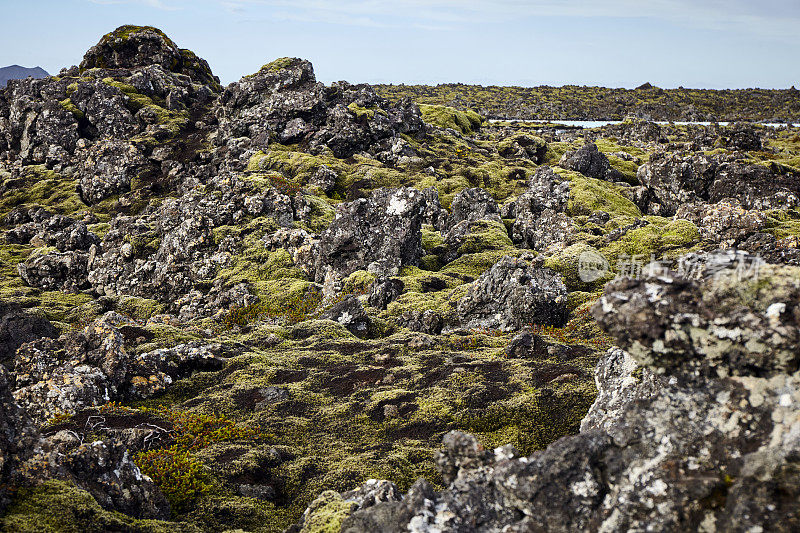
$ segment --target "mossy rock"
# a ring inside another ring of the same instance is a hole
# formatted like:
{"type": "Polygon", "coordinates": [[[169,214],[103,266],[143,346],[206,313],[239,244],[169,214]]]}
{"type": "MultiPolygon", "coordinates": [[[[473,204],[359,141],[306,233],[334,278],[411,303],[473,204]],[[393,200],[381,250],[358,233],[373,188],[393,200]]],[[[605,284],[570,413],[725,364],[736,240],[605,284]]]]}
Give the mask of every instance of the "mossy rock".
{"type": "Polygon", "coordinates": [[[21,489],[0,521],[0,529],[11,532],[28,533],[56,532],[63,533],[84,533],[88,531],[124,531],[148,533],[191,532],[201,532],[200,528],[191,524],[151,520],[137,520],[121,513],[104,510],[89,493],[63,481],[48,481],[37,487],[21,489]]]}
{"type": "Polygon", "coordinates": [[[566,286],[569,291],[578,291],[591,292],[600,288],[608,281],[614,277],[610,270],[610,266],[606,264],[609,268],[605,274],[595,279],[586,281],[581,278],[581,258],[603,257],[597,249],[584,243],[576,243],[545,259],[545,266],[552,269],[561,275],[566,286]]]}
{"type": "Polygon", "coordinates": [[[637,206],[621,192],[621,187],[609,182],[587,177],[575,172],[557,169],[558,174],[570,181],[570,196],[568,206],[568,212],[572,215],[589,215],[598,211],[605,211],[613,216],[620,215],[632,216],[637,218],[641,217],[641,213],[637,206]]]}
{"type": "Polygon", "coordinates": [[[676,257],[692,250],[700,241],[700,234],[698,229],[692,222],[682,219],[675,220],[652,216],[645,217],[649,223],[645,226],[628,231],[622,238],[604,247],[600,251],[610,262],[613,269],[618,261],[635,261],[644,265],[648,264],[652,258],[676,257]]]}
{"type": "Polygon", "coordinates": [[[438,105],[428,105],[424,104],[419,106],[424,121],[442,128],[450,128],[465,134],[470,134],[480,129],[484,119],[477,113],[470,110],[462,111],[449,107],[438,105]]]}

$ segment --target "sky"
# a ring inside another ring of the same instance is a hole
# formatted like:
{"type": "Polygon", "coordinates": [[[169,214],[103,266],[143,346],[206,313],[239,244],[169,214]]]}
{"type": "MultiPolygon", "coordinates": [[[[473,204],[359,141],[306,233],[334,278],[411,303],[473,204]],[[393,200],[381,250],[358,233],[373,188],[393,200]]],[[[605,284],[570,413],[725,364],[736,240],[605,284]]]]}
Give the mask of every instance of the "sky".
{"type": "Polygon", "coordinates": [[[286,0],[0,0],[0,65],[41,66],[54,75],[63,67],[79,63],[85,51],[106,33],[123,24],[152,25],[164,30],[181,48],[189,48],[206,59],[225,85],[236,80],[278,57],[300,57],[312,61],[319,81],[425,84],[458,82],[484,85],[559,86],[569,84],[633,88],[647,81],[660,87],[723,88],[786,88],[800,84],[800,0],[286,0]]]}

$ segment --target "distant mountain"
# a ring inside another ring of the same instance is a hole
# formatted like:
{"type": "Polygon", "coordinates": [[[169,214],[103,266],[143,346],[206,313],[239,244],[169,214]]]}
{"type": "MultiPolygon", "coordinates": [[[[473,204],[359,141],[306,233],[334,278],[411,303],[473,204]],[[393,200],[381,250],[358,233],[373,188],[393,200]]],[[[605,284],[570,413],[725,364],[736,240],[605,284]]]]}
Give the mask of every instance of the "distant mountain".
{"type": "Polygon", "coordinates": [[[39,67],[32,68],[28,68],[17,65],[13,65],[0,68],[0,88],[4,88],[9,80],[22,79],[29,77],[37,78],[37,79],[49,76],[49,74],[43,69],[39,67]]]}

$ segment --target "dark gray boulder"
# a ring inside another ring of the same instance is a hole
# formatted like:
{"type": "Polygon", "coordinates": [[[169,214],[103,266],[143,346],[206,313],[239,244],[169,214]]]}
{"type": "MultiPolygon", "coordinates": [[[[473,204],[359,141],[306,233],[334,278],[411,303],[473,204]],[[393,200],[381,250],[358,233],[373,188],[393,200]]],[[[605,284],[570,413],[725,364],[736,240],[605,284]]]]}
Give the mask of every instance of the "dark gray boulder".
{"type": "Polygon", "coordinates": [[[543,324],[562,325],[567,317],[566,303],[567,299],[567,291],[559,275],[550,269],[542,267],[532,258],[515,258],[506,256],[502,259],[470,285],[467,294],[457,303],[457,324],[463,328],[476,328],[510,330],[520,329],[529,324],[543,324]]]}
{"type": "Polygon", "coordinates": [[[598,148],[596,144],[592,143],[588,143],[576,151],[571,151],[564,154],[558,164],[564,168],[575,171],[590,177],[603,180],[609,180],[614,176],[607,157],[598,148]]]}
{"type": "Polygon", "coordinates": [[[335,219],[321,235],[316,263],[316,281],[321,282],[334,279],[341,279],[358,270],[364,269],[375,273],[389,276],[396,275],[401,267],[407,265],[416,265],[422,255],[421,228],[426,200],[422,192],[411,188],[378,189],[367,198],[338,206],[335,219]]]}

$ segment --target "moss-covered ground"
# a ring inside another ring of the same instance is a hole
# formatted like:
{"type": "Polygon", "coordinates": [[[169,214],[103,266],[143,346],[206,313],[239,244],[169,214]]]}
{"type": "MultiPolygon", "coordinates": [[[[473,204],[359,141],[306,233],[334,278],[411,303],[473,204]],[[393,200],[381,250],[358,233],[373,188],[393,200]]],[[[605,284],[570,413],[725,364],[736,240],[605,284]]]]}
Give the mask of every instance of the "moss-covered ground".
{"type": "MultiPolygon", "coordinates": [[[[156,481],[174,505],[170,522],[136,520],[101,509],[88,494],[60,481],[20,491],[0,524],[8,531],[279,531],[296,521],[307,505],[324,492],[315,505],[335,518],[344,504],[332,492],[354,489],[369,478],[389,478],[406,491],[419,477],[441,484],[432,459],[445,433],[456,428],[476,434],[487,448],[512,443],[525,454],[541,449],[560,437],[575,433],[596,394],[592,369],[608,345],[587,311],[609,277],[586,283],[577,275],[577,260],[587,249],[606,255],[614,277],[620,257],[670,257],[706,246],[692,222],[647,216],[624,194],[625,184],[598,180],[556,167],[556,172],[571,185],[568,209],[575,233],[565,248],[544,255],[545,264],[561,274],[569,290],[570,320],[564,328],[530,325],[545,341],[543,348],[524,358],[507,358],[505,350],[514,334],[474,329],[430,336],[400,328],[398,318],[406,311],[434,310],[448,318],[469,284],[505,255],[521,255],[508,234],[512,220],[476,222],[449,263],[441,258],[446,236],[429,225],[422,229],[424,256],[420,265],[401,269],[404,292],[384,310],[366,307],[374,326],[369,339],[357,338],[337,323],[319,319],[321,295],[287,250],[267,251],[261,239],[278,228],[271,218],[251,218],[238,225],[213,228],[215,243],[232,236],[239,249],[214,280],[228,287],[245,282],[260,301],[249,308],[226,309],[216,317],[175,324],[145,321],[164,311],[167,302],[121,296],[98,299],[91,293],[44,292],[24,285],[15,266],[37,251],[35,246],[0,243],[0,296],[43,314],[64,330],[79,327],[111,308],[141,322],[145,334],[126,341],[126,349],[136,354],[193,340],[219,343],[227,358],[222,369],[179,380],[161,396],[110,408],[134,422],[144,413],[180,429],[187,438],[136,457],[140,467],[156,481]],[[241,494],[243,484],[269,487],[272,495],[260,500],[241,494]],[[608,235],[643,218],[642,224],[612,240],[608,235]],[[589,218],[601,210],[609,214],[605,223],[589,218]]],[[[583,144],[583,134],[561,141],[540,125],[518,125],[513,131],[481,121],[480,116],[429,106],[422,113],[435,127],[425,139],[406,137],[419,156],[404,166],[391,167],[358,155],[344,161],[324,153],[312,155],[295,146],[271,145],[269,151],[255,154],[240,177],[259,189],[273,187],[289,195],[304,194],[313,208],[310,220],[295,226],[318,233],[332,221],[336,204],[365,196],[378,187],[435,187],[447,209],[456,194],[469,187],[483,187],[502,205],[524,192],[539,163],[508,148],[511,134],[548,140],[543,161],[555,165],[564,153],[583,144]],[[308,186],[311,176],[324,164],[339,175],[329,196],[308,186]]],[[[27,167],[15,178],[1,176],[6,191],[0,199],[0,219],[16,206],[39,206],[78,217],[90,212],[97,219],[91,228],[102,237],[114,212],[113,200],[90,207],[81,202],[72,179],[39,167],[27,167]]],[[[766,148],[770,160],[800,168],[800,137],[789,133],[775,136],[766,148]]],[[[186,116],[136,96],[131,88],[107,81],[130,97],[132,106],[152,106],[168,130],[183,136],[186,116]]],[[[770,213],[770,230],[779,236],[800,235],[800,216],[794,211],[770,213]]],[[[604,154],[625,152],[643,162],[650,150],[592,132],[604,154]]],[[[360,270],[345,281],[345,292],[358,295],[367,289],[374,276],[360,270]]],[[[633,183],[637,164],[612,155],[611,164],[633,183]]],[[[350,109],[369,120],[372,109],[350,109]]],[[[753,162],[767,158],[751,152],[753,162]]]]}

